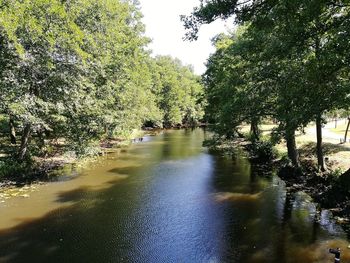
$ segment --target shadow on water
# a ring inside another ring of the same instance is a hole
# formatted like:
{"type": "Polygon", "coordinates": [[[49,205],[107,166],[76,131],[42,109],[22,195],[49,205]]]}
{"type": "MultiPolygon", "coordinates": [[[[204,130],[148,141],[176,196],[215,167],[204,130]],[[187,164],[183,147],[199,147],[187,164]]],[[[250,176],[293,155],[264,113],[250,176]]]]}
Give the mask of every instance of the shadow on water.
{"type": "Polygon", "coordinates": [[[226,214],[224,218],[230,222],[225,223],[228,248],[222,255],[220,262],[317,262],[333,262],[333,257],[328,252],[329,247],[342,247],[342,260],[350,260],[350,252],[346,235],[326,211],[319,212],[308,196],[302,193],[287,193],[283,182],[276,177],[272,176],[273,171],[261,171],[261,167],[252,165],[245,159],[238,155],[232,158],[216,156],[213,180],[216,193],[214,197],[216,201],[222,204],[226,204],[226,214]],[[237,252],[235,256],[230,255],[233,250],[237,252]],[[266,173],[271,175],[265,177],[266,173]]]}
{"type": "MultiPolygon", "coordinates": [[[[125,214],[121,213],[117,218],[109,216],[104,207],[107,205],[110,209],[114,208],[112,199],[105,199],[105,197],[111,189],[104,191],[93,191],[84,188],[60,194],[58,202],[76,202],[68,207],[54,210],[38,220],[29,221],[11,229],[0,232],[0,262],[90,262],[106,262],[113,258],[113,253],[118,253],[118,239],[111,238],[111,235],[115,234],[112,227],[104,227],[110,225],[118,226],[119,220],[125,220],[125,214]],[[107,240],[114,240],[115,244],[103,242],[107,240]],[[93,194],[94,198],[85,198],[93,194]],[[89,251],[95,251],[91,254],[89,251]]],[[[117,227],[119,234],[123,236],[123,229],[117,227]]]]}
{"type": "Polygon", "coordinates": [[[124,175],[136,172],[138,169],[139,171],[139,166],[136,166],[132,167],[120,167],[111,169],[107,172],[112,173],[119,175],[123,175],[124,173],[124,175]]]}
{"type": "Polygon", "coordinates": [[[41,262],[59,249],[61,245],[59,241],[63,241],[62,236],[57,239],[58,235],[58,229],[62,229],[62,225],[65,225],[65,219],[69,219],[70,212],[74,210],[73,206],[69,208],[55,210],[38,220],[30,220],[15,227],[10,229],[1,231],[0,233],[1,237],[0,242],[0,262],[24,262],[30,258],[37,258],[39,262],[41,262]],[[52,240],[54,235],[56,240],[52,240]]]}
{"type": "Polygon", "coordinates": [[[65,203],[68,202],[73,202],[75,203],[80,201],[84,199],[90,192],[91,194],[91,189],[88,187],[80,187],[80,188],[58,194],[57,202],[65,203]]]}
{"type": "MultiPolygon", "coordinates": [[[[245,262],[249,263],[268,262],[289,263],[332,262],[332,256],[326,251],[330,247],[340,247],[344,250],[343,261],[349,260],[346,235],[332,219],[327,211],[319,212],[309,198],[301,193],[287,193],[283,183],[275,176],[261,177],[261,168],[251,165],[243,156],[228,157],[209,154],[201,146],[204,136],[202,130],[186,131],[181,130],[167,133],[153,138],[145,144],[139,143],[134,145],[118,159],[109,158],[87,172],[99,176],[105,176],[104,183],[87,185],[87,178],[75,188],[57,191],[54,196],[54,202],[60,206],[35,219],[22,220],[20,224],[0,231],[0,262],[204,262],[245,262]],[[134,159],[128,156],[144,156],[134,159]]],[[[6,208],[1,208],[2,217],[6,217],[6,208]]]]}

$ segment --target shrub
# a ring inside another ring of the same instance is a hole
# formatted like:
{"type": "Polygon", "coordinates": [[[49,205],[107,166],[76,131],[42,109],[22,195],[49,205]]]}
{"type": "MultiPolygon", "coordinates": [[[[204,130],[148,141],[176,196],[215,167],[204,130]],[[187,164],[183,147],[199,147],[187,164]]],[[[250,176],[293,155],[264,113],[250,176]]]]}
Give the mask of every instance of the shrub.
{"type": "Polygon", "coordinates": [[[22,177],[30,171],[32,163],[26,162],[20,163],[14,160],[10,159],[7,159],[5,160],[0,161],[0,178],[9,177],[22,177]]]}
{"type": "Polygon", "coordinates": [[[277,154],[275,148],[274,150],[273,144],[269,141],[257,141],[253,143],[253,152],[256,158],[262,161],[267,161],[271,160],[275,158],[277,154]]]}
{"type": "Polygon", "coordinates": [[[101,149],[98,142],[86,142],[86,144],[84,143],[78,142],[74,142],[70,144],[69,150],[75,153],[75,156],[79,158],[89,157],[93,157],[98,155],[101,153],[101,149]]]}

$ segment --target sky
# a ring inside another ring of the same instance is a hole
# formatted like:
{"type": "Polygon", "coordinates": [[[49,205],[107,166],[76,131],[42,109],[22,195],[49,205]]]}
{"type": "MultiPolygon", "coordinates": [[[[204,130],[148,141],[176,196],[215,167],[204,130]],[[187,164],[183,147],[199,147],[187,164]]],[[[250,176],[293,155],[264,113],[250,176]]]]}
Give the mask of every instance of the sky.
{"type": "Polygon", "coordinates": [[[185,30],[181,21],[180,20],[180,15],[187,15],[191,13],[193,7],[198,6],[200,2],[199,0],[139,0],[144,17],[142,21],[146,26],[146,35],[152,39],[152,42],[149,47],[153,50],[153,55],[170,55],[179,58],[185,65],[192,64],[196,74],[201,74],[205,72],[205,66],[204,64],[210,53],[213,53],[215,50],[211,43],[211,39],[218,34],[222,32],[227,32],[232,26],[232,21],[216,21],[209,25],[202,26],[199,32],[199,37],[197,41],[184,41],[185,30]]]}

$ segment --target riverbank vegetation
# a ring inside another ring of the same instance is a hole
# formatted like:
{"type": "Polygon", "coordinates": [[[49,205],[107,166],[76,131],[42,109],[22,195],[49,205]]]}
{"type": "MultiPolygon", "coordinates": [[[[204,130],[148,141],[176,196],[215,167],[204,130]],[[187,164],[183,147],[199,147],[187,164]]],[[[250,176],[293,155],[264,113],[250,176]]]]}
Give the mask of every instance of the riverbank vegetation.
{"type": "Polygon", "coordinates": [[[0,177],[11,176],[17,178],[38,172],[34,167],[41,169],[38,160],[46,160],[51,157],[65,154],[76,157],[98,154],[101,141],[128,138],[134,130],[146,126],[162,128],[178,125],[193,125],[202,118],[204,104],[202,87],[200,79],[189,66],[184,66],[179,60],[164,56],[152,57],[147,45],[151,41],[144,35],[144,26],[141,21],[142,15],[135,1],[118,1],[114,0],[100,1],[83,0],[65,1],[56,0],[24,1],[2,0],[0,6],[0,147],[0,177]]]}
{"type": "MultiPolygon", "coordinates": [[[[220,34],[213,40],[216,50],[208,59],[206,72],[203,76],[208,102],[206,110],[206,118],[213,124],[213,128],[219,137],[229,139],[242,136],[240,129],[242,125],[250,124],[249,138],[253,145],[278,145],[283,141],[286,146],[285,162],[288,174],[300,179],[305,174],[313,173],[324,176],[338,174],[340,171],[331,171],[325,153],[322,131],[322,127],[330,116],[345,115],[349,111],[350,87],[350,58],[349,54],[350,24],[350,5],[345,1],[300,0],[296,1],[234,1],[230,0],[216,1],[207,0],[195,9],[191,15],[182,18],[188,31],[187,38],[191,40],[196,39],[200,26],[220,18],[234,17],[238,28],[229,34],[220,34]],[[316,157],[316,165],[314,166],[300,157],[301,148],[297,146],[296,135],[304,132],[311,125],[315,125],[315,147],[310,146],[316,157]],[[262,121],[275,124],[268,138],[268,144],[262,143],[261,128],[262,121]]],[[[329,180],[322,181],[326,187],[335,189],[343,194],[341,199],[349,201],[349,192],[344,183],[347,172],[336,182],[329,180]],[[345,191],[339,191],[338,185],[344,185],[345,191]]],[[[313,188],[317,187],[319,181],[313,179],[313,188]]]]}

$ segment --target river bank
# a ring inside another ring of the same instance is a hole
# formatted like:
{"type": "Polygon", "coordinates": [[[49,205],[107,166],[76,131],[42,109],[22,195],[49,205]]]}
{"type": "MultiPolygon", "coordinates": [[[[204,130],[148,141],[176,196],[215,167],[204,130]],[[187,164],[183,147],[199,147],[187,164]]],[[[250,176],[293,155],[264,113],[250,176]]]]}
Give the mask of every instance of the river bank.
{"type": "Polygon", "coordinates": [[[10,199],[18,197],[22,198],[26,198],[30,197],[31,193],[36,192],[42,185],[61,180],[66,180],[66,177],[72,177],[85,167],[95,162],[98,156],[117,151],[126,141],[104,140],[101,144],[99,155],[81,158],[71,155],[63,154],[63,153],[47,158],[35,158],[31,166],[19,172],[22,172],[26,174],[20,174],[2,177],[0,181],[0,203],[4,203],[10,199]]]}
{"type": "Polygon", "coordinates": [[[103,156],[107,154],[114,153],[131,144],[141,142],[144,136],[150,135],[154,135],[160,131],[156,130],[147,130],[139,130],[135,131],[126,138],[110,138],[102,140],[95,146],[94,152],[92,155],[84,156],[78,156],[71,152],[61,150],[62,145],[57,144],[50,147],[55,148],[51,151],[55,153],[49,156],[33,157],[31,161],[22,167],[14,161],[11,173],[0,177],[0,202],[2,202],[16,196],[27,198],[31,192],[35,191],[40,185],[60,180],[68,174],[74,174],[95,162],[99,156],[103,156]]]}
{"type": "Polygon", "coordinates": [[[267,155],[261,157],[254,144],[245,138],[236,138],[233,140],[208,141],[206,144],[211,150],[218,151],[224,154],[232,155],[237,153],[237,149],[243,151],[248,159],[259,167],[262,175],[271,174],[271,170],[276,171],[277,175],[285,182],[287,191],[292,194],[301,191],[307,194],[318,204],[320,209],[322,208],[327,209],[333,213],[335,219],[349,232],[350,228],[350,169],[344,173],[339,170],[337,164],[328,163],[329,167],[328,172],[319,172],[314,161],[307,157],[301,157],[301,169],[294,169],[284,157],[284,155],[278,154],[278,150],[274,149],[267,149],[271,146],[266,147],[262,152],[267,155]]]}
{"type": "MultiPolygon", "coordinates": [[[[31,192],[35,191],[41,185],[60,180],[68,174],[75,174],[96,161],[101,156],[115,153],[123,148],[133,144],[143,142],[144,136],[154,136],[169,129],[162,128],[144,127],[140,130],[135,130],[130,134],[124,138],[107,138],[100,141],[95,145],[90,155],[82,156],[78,156],[72,152],[64,151],[64,142],[57,141],[53,144],[50,144],[52,155],[40,157],[36,156],[31,159],[29,163],[22,167],[15,160],[10,170],[9,175],[1,176],[1,162],[0,165],[0,202],[3,202],[12,197],[22,197],[27,198],[31,192]]],[[[183,125],[174,127],[171,129],[182,129],[191,127],[183,125]]],[[[199,123],[197,127],[206,127],[206,123],[199,123]]]]}

